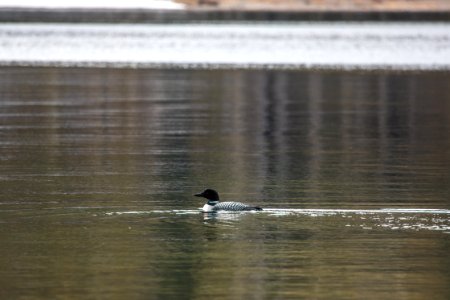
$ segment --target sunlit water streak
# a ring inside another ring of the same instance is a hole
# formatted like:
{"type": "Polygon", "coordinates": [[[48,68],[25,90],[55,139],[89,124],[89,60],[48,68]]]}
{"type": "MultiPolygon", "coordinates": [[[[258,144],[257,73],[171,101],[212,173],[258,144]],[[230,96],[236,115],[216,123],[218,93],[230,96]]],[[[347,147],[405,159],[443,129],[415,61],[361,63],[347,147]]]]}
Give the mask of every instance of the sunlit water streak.
{"type": "MultiPolygon", "coordinates": [[[[290,216],[309,217],[314,218],[319,217],[340,216],[348,220],[344,227],[355,227],[367,230],[379,229],[402,230],[420,230],[441,231],[445,233],[450,233],[450,210],[443,209],[364,209],[284,209],[268,208],[261,212],[229,212],[203,213],[204,220],[214,220],[237,221],[244,215],[253,214],[259,214],[277,217],[290,216]]],[[[155,215],[153,214],[166,216],[175,215],[197,215],[202,214],[200,209],[196,210],[163,210],[141,211],[124,211],[108,212],[104,214],[109,216],[132,215],[155,215]]]]}
{"type": "Polygon", "coordinates": [[[52,66],[159,67],[256,68],[305,68],[420,69],[442,69],[446,70],[450,68],[450,25],[445,23],[375,23],[371,22],[337,23],[303,23],[250,23],[145,25],[127,24],[114,25],[108,24],[0,24],[0,65],[52,66]]]}

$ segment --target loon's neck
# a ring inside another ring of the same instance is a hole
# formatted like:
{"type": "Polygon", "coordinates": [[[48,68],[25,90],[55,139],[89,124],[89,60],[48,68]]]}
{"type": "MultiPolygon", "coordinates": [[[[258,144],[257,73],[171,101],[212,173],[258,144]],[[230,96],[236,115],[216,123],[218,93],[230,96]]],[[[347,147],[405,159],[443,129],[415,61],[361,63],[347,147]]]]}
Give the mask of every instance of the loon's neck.
{"type": "Polygon", "coordinates": [[[218,201],[208,200],[208,202],[203,206],[202,211],[205,212],[214,212],[214,206],[220,202],[218,201]]]}

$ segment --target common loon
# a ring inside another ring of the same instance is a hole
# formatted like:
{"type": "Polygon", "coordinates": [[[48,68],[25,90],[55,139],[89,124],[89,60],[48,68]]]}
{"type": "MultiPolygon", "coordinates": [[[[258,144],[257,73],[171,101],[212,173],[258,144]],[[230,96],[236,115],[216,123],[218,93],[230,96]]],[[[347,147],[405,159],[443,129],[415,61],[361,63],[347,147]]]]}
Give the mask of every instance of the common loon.
{"type": "Polygon", "coordinates": [[[194,196],[206,198],[209,201],[203,206],[202,211],[205,212],[230,211],[261,211],[262,208],[255,206],[251,206],[243,203],[237,202],[220,202],[218,193],[212,189],[205,189],[202,193],[196,194],[194,196]]]}

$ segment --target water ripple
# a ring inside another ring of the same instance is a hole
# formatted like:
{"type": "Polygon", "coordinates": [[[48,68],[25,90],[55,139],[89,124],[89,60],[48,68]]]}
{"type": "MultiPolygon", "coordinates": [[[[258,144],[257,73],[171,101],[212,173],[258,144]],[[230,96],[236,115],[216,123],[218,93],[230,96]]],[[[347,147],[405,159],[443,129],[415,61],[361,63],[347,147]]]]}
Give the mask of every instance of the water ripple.
{"type": "Polygon", "coordinates": [[[300,68],[365,69],[414,69],[427,70],[431,69],[448,70],[450,66],[450,25],[443,23],[375,23],[371,22],[337,23],[311,23],[302,22],[294,24],[274,23],[182,24],[163,25],[153,24],[142,25],[130,24],[115,25],[77,24],[0,24],[0,65],[53,66],[142,67],[201,68],[281,68],[285,69],[300,68]]]}
{"type": "MultiPolygon", "coordinates": [[[[301,216],[314,218],[339,217],[346,219],[345,227],[349,227],[360,228],[364,230],[384,229],[397,230],[418,230],[441,231],[446,233],[450,233],[450,210],[444,209],[400,208],[362,209],[284,209],[268,208],[261,212],[229,212],[207,213],[203,214],[204,220],[238,221],[243,216],[250,214],[262,215],[278,217],[293,216],[301,216]]],[[[110,216],[131,215],[154,214],[167,216],[174,215],[197,215],[202,212],[199,210],[153,210],[149,211],[125,211],[107,212],[106,215],[110,216]]]]}

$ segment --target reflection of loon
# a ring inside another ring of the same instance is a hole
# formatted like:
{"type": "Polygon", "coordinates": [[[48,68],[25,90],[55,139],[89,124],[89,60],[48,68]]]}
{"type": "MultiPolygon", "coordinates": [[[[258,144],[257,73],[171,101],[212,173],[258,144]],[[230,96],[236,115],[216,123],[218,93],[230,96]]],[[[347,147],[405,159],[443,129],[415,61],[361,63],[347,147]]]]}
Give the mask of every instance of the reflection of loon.
{"type": "Polygon", "coordinates": [[[237,202],[220,202],[218,193],[214,190],[210,189],[205,189],[202,193],[196,194],[194,196],[207,198],[208,202],[203,206],[202,211],[205,212],[230,211],[261,211],[262,208],[255,206],[251,206],[243,203],[237,202]]]}

